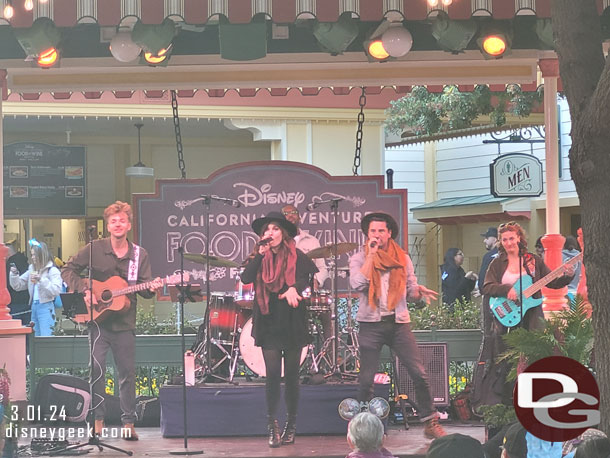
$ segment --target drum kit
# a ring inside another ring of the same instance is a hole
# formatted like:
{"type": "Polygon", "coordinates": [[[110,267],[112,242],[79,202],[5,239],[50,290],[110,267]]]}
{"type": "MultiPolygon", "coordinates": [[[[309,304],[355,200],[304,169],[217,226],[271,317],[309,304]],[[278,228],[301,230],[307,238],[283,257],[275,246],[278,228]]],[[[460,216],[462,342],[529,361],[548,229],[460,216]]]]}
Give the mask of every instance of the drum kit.
{"type": "MultiPolygon", "coordinates": [[[[238,274],[235,279],[236,285],[234,292],[211,292],[209,303],[209,327],[205,323],[200,326],[197,341],[194,346],[196,378],[201,381],[211,374],[218,379],[233,383],[241,361],[254,375],[265,376],[265,366],[261,348],[256,346],[251,335],[254,300],[253,285],[242,285],[238,274]]],[[[303,292],[303,300],[306,302],[309,314],[309,327],[311,334],[318,337],[313,343],[303,348],[301,358],[301,365],[308,374],[320,373],[332,374],[339,366],[342,374],[355,377],[359,368],[359,359],[357,334],[353,326],[351,304],[351,290],[348,291],[346,313],[346,326],[339,331],[337,324],[332,335],[324,339],[320,339],[322,329],[320,317],[324,314],[329,314],[336,323],[338,314],[334,297],[336,290],[335,277],[331,276],[331,290],[314,290],[313,285],[303,292]]],[[[184,254],[185,259],[202,264],[209,262],[210,266],[227,267],[241,267],[233,261],[221,258],[196,254],[184,254]]],[[[335,269],[333,246],[329,245],[312,250],[306,254],[310,259],[329,258],[329,271],[335,269]]],[[[348,253],[358,246],[354,243],[338,243],[336,255],[348,253]]],[[[348,268],[339,268],[338,270],[349,274],[348,268]]]]}

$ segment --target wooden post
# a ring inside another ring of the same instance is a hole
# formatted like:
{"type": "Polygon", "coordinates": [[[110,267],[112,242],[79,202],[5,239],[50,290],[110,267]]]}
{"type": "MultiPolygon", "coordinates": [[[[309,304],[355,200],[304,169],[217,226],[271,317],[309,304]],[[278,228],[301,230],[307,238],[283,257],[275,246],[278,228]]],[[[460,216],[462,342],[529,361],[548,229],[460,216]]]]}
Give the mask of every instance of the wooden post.
{"type": "MultiPolygon", "coordinates": [[[[560,215],[558,186],[559,182],[558,137],[557,96],[557,83],[559,76],[559,67],[557,59],[540,59],[539,64],[544,80],[544,112],[546,140],[545,145],[546,173],[546,234],[542,239],[542,243],[545,248],[545,263],[552,270],[562,265],[562,250],[565,239],[560,233],[560,215]]],[[[560,311],[568,307],[566,297],[567,287],[557,290],[546,288],[542,288],[543,300],[543,310],[547,318],[555,312],[560,311]]]]}

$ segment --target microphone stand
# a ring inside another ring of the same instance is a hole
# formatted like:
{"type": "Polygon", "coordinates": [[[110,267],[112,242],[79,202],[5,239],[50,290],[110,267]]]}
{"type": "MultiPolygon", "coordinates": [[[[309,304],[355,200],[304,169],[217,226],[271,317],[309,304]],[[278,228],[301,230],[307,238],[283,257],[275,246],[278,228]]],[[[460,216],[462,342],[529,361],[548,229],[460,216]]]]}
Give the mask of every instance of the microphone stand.
{"type": "Polygon", "coordinates": [[[195,455],[204,454],[203,450],[189,450],[188,447],[187,420],[187,405],[186,372],[186,353],[184,327],[184,306],[186,298],[186,292],[184,282],[184,248],[181,244],[179,248],[180,258],[180,292],[178,297],[180,304],[180,325],[182,354],[182,364],[183,380],[182,389],[183,411],[183,434],[184,448],[179,450],[170,451],[170,455],[195,455]]]}
{"type": "MultiPolygon", "coordinates": [[[[93,368],[95,363],[94,356],[94,339],[92,335],[94,319],[93,318],[93,311],[94,303],[92,269],[94,233],[97,230],[96,225],[88,228],[90,242],[89,247],[88,282],[88,288],[90,295],[90,302],[89,306],[90,318],[88,325],[89,335],[89,352],[91,368],[91,373],[89,381],[89,391],[91,399],[87,416],[87,421],[89,438],[87,442],[66,447],[62,449],[54,451],[49,454],[51,456],[63,455],[68,454],[67,452],[89,446],[96,446],[101,453],[105,447],[115,451],[123,453],[129,456],[133,455],[132,451],[123,449],[106,443],[100,440],[99,436],[95,434],[95,403],[94,380],[92,380],[93,368]],[[93,424],[93,434],[89,434],[90,429],[93,424]]],[[[100,374],[100,377],[105,377],[105,374],[100,374]]],[[[103,398],[101,402],[105,402],[103,398]]],[[[77,453],[69,453],[72,455],[77,453]]]]}
{"type": "Polygon", "coordinates": [[[204,345],[205,358],[207,369],[207,373],[204,380],[209,381],[216,379],[223,381],[227,380],[224,378],[213,374],[213,371],[211,355],[211,336],[210,315],[211,301],[210,278],[210,226],[209,217],[211,200],[217,200],[226,202],[226,200],[217,196],[202,195],[201,200],[204,207],[206,247],[206,271],[205,275],[206,291],[206,308],[204,316],[204,325],[206,331],[204,345]]]}
{"type": "Polygon", "coordinates": [[[523,280],[522,276],[523,262],[523,255],[521,251],[521,243],[519,243],[519,277],[520,275],[519,284],[519,298],[520,316],[521,320],[520,321],[522,327],[523,325],[523,320],[524,316],[523,307],[523,280]]]}
{"type": "Polygon", "coordinates": [[[210,279],[210,225],[209,221],[210,205],[212,200],[219,201],[237,208],[242,205],[236,200],[229,198],[222,197],[215,195],[202,195],[194,200],[178,201],[180,207],[184,208],[193,204],[201,201],[204,207],[206,247],[206,272],[205,276],[206,288],[206,309],[204,315],[204,323],[205,333],[203,346],[205,355],[206,374],[205,378],[213,377],[225,381],[225,379],[212,373],[211,354],[210,306],[211,302],[210,279]]]}
{"type": "Polygon", "coordinates": [[[339,201],[344,199],[330,199],[330,207],[333,212],[334,217],[333,236],[333,266],[334,270],[333,275],[333,286],[332,284],[334,303],[334,312],[335,318],[333,344],[333,359],[331,371],[326,377],[335,377],[342,378],[338,363],[339,343],[339,327],[338,306],[339,302],[338,293],[338,272],[337,245],[338,223],[338,211],[339,201]]]}

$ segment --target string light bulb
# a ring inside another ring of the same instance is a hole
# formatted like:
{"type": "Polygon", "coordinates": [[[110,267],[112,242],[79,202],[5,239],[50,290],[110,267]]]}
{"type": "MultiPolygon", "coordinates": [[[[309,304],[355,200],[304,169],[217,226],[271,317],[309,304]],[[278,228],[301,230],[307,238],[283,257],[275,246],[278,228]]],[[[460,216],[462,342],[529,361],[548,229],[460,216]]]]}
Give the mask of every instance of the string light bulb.
{"type": "Polygon", "coordinates": [[[5,19],[10,19],[13,17],[14,13],[14,9],[11,3],[7,3],[4,9],[3,14],[3,15],[5,19]]]}
{"type": "Polygon", "coordinates": [[[428,0],[428,3],[430,7],[436,7],[438,4],[438,0],[428,0]]]}
{"type": "Polygon", "coordinates": [[[25,10],[28,11],[32,11],[34,6],[34,4],[33,0],[25,0],[24,5],[25,10]]]}
{"type": "Polygon", "coordinates": [[[48,0],[39,0],[39,4],[40,3],[44,4],[48,2],[48,0]]]}
{"type": "Polygon", "coordinates": [[[442,4],[445,6],[450,6],[452,4],[452,0],[442,0],[442,4]]]}

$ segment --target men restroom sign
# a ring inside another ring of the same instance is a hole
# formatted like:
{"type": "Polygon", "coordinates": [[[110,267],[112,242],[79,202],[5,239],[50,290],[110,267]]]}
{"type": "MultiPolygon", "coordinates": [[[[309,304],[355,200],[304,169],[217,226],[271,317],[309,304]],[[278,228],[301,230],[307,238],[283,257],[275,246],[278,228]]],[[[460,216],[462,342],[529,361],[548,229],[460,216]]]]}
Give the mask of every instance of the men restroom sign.
{"type": "Polygon", "coordinates": [[[542,164],[540,160],[533,155],[518,153],[512,153],[500,156],[493,161],[490,165],[491,194],[497,197],[536,197],[541,195],[543,191],[543,183],[542,164]]]}

